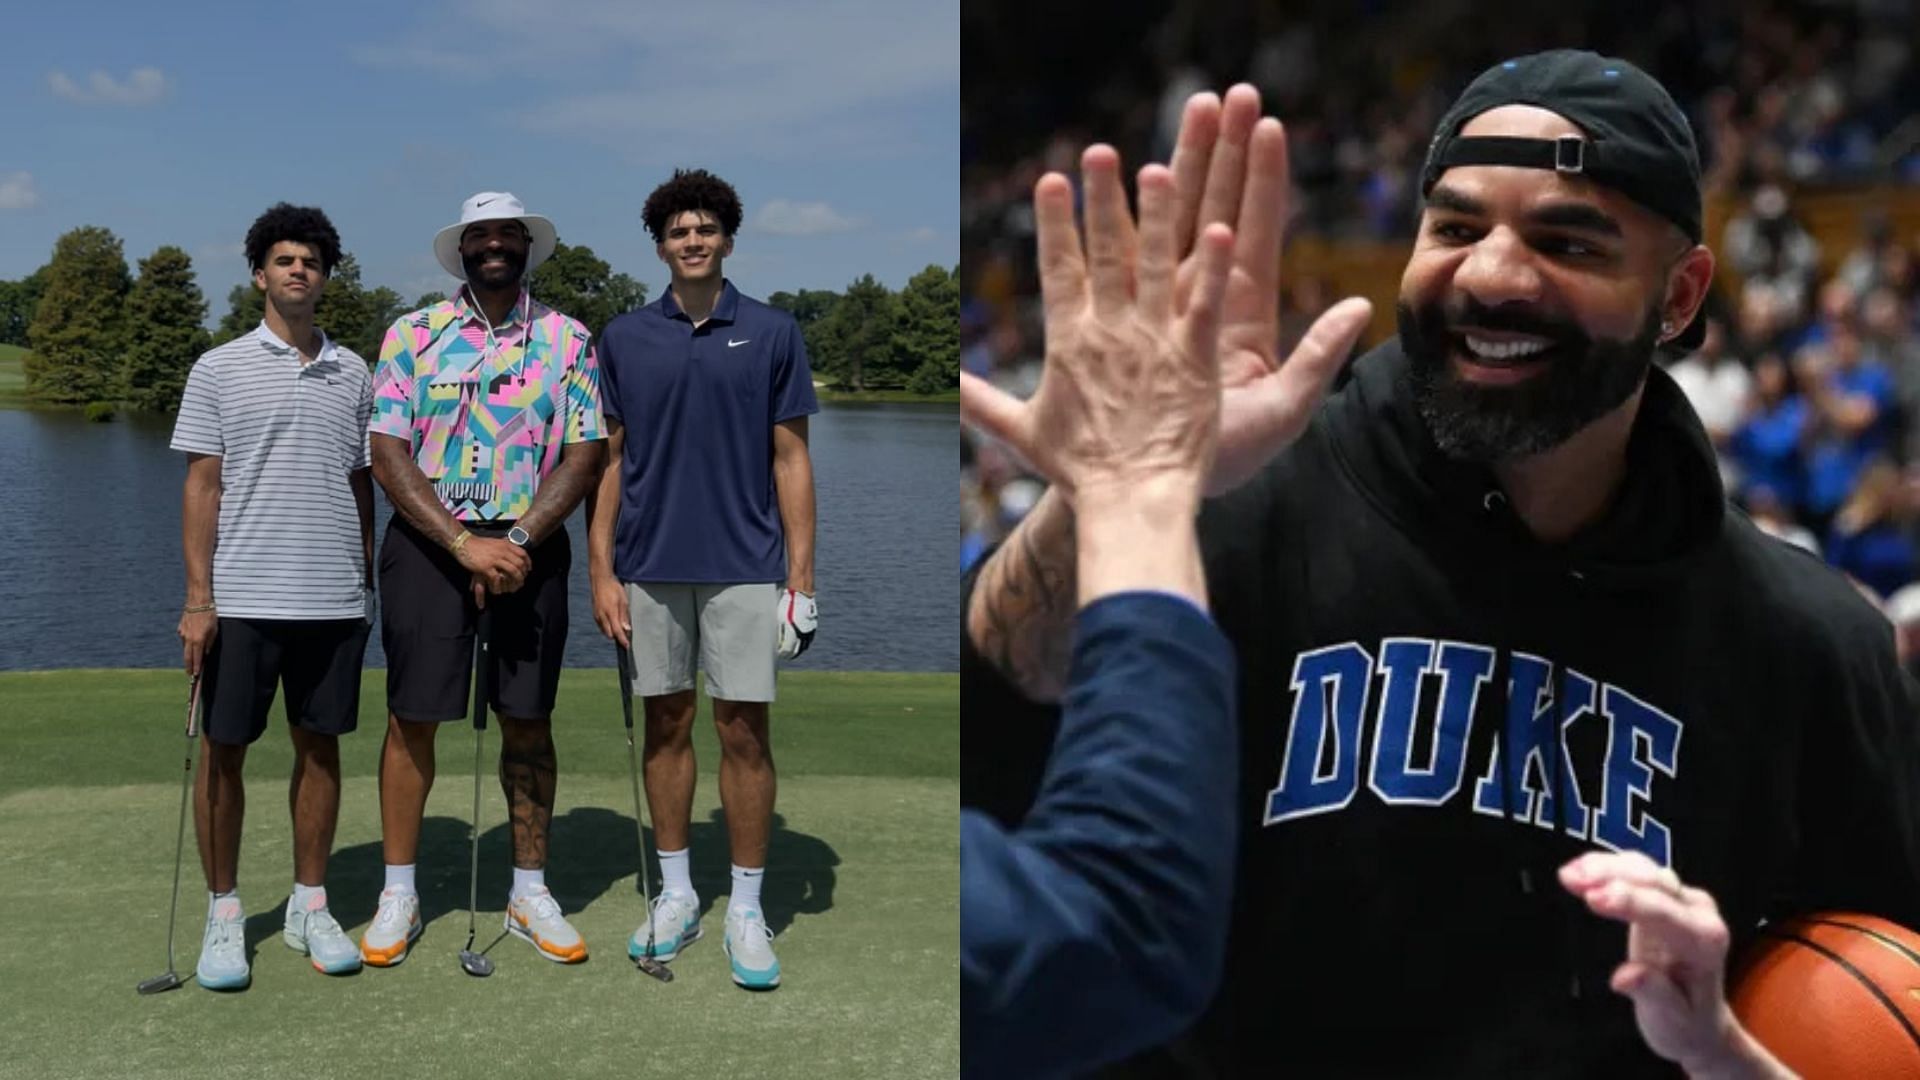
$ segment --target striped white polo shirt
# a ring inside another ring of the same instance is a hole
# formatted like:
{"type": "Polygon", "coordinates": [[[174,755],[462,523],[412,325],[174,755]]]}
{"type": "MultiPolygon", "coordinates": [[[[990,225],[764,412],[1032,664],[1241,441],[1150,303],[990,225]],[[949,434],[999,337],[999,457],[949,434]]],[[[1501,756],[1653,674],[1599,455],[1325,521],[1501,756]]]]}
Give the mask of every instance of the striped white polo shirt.
{"type": "Polygon", "coordinates": [[[367,431],[372,409],[372,381],[367,363],[354,353],[324,338],[317,359],[303,366],[297,349],[279,339],[263,322],[255,331],[201,355],[188,377],[171,444],[175,451],[221,456],[222,489],[212,574],[215,603],[222,617],[312,620],[362,618],[366,577],[358,509],[349,483],[349,471],[369,466],[367,431]]]}

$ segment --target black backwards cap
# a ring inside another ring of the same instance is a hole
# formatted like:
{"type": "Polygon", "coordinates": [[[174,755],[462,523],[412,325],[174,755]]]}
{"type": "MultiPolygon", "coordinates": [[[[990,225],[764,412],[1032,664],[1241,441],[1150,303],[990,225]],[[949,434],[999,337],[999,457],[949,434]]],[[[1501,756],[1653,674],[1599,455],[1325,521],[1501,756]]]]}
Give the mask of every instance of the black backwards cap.
{"type": "MultiPolygon", "coordinates": [[[[1685,116],[1661,84],[1632,63],[1586,51],[1560,49],[1520,57],[1499,63],[1476,78],[1443,116],[1430,145],[1420,184],[1424,198],[1447,168],[1470,165],[1503,165],[1535,168],[1582,176],[1622,193],[1680,228],[1693,243],[1700,243],[1703,231],[1699,157],[1692,130],[1685,116]],[[1586,134],[1552,139],[1512,137],[1461,137],[1458,132],[1472,117],[1510,103],[1532,105],[1566,117],[1586,134]]],[[[1683,349],[1697,348],[1704,335],[1704,318],[1698,316],[1672,344],[1683,349]]]]}

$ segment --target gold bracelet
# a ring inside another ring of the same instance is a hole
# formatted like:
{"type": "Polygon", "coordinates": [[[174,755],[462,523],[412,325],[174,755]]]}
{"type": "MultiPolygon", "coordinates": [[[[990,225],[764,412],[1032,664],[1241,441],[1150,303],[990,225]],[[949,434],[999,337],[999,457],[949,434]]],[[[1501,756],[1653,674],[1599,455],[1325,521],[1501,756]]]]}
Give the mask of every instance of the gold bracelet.
{"type": "Polygon", "coordinates": [[[450,552],[457,556],[466,542],[474,535],[469,531],[463,528],[461,534],[454,539],[449,548],[450,552]]]}
{"type": "Polygon", "coordinates": [[[184,608],[184,614],[196,614],[216,611],[216,607],[212,602],[204,605],[189,605],[184,608]]]}

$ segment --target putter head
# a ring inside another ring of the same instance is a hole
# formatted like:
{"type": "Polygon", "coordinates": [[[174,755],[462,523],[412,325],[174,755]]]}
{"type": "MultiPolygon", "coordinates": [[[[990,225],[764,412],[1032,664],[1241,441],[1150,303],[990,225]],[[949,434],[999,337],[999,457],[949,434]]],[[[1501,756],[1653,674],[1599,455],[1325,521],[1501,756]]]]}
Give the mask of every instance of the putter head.
{"type": "Polygon", "coordinates": [[[478,977],[487,977],[493,973],[494,965],[490,958],[483,954],[464,949],[459,954],[460,964],[463,970],[470,975],[478,977]]]}
{"type": "Polygon", "coordinates": [[[182,984],[182,980],[176,972],[170,970],[162,975],[145,980],[138,984],[137,991],[140,995],[151,995],[179,988],[182,984]]]}
{"type": "Polygon", "coordinates": [[[634,965],[641,971],[664,983],[670,983],[674,977],[672,971],[660,961],[651,957],[634,958],[634,965]]]}

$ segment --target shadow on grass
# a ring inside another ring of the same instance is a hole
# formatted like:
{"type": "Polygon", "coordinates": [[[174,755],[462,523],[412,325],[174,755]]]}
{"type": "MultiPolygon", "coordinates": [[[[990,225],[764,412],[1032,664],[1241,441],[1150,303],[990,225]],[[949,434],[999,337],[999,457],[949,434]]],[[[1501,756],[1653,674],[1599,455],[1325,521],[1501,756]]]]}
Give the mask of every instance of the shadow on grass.
{"type": "MultiPolygon", "coordinates": [[[[576,912],[605,896],[619,882],[638,873],[634,819],[599,807],[574,807],[552,821],[547,884],[565,911],[576,912]]],[[[821,838],[787,829],[784,815],[774,815],[767,870],[762,889],[762,906],[770,928],[779,934],[799,915],[831,910],[839,855],[821,838]]],[[[436,815],[423,820],[416,874],[423,924],[466,909],[468,901],[469,833],[464,820],[436,815]]],[[[329,860],[327,888],[331,912],[355,940],[373,917],[385,876],[381,845],[376,841],[337,850],[329,860]]],[[[707,821],[694,823],[690,829],[691,875],[705,915],[716,897],[730,893],[730,856],[723,812],[714,810],[707,821]]],[[[479,886],[480,942],[494,937],[511,883],[510,827],[502,822],[481,833],[479,886]]],[[[246,941],[250,959],[263,944],[278,944],[286,898],[283,894],[246,919],[246,941]]],[[[636,878],[632,894],[632,921],[639,926],[643,909],[636,878]]],[[[655,896],[661,888],[656,858],[647,867],[655,896]]],[[[655,841],[649,829],[645,841],[650,849],[655,841]]]]}

